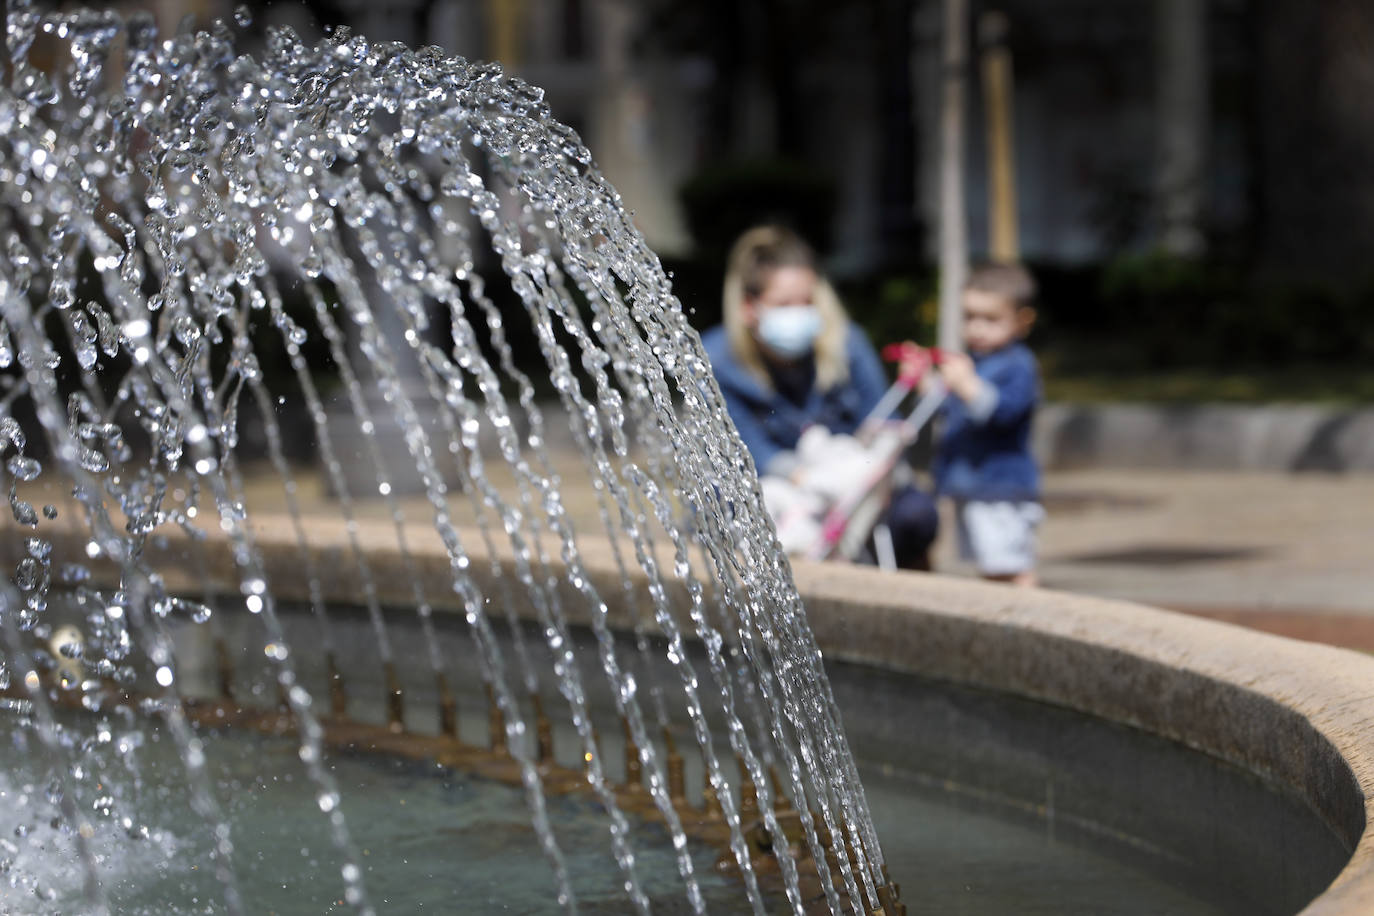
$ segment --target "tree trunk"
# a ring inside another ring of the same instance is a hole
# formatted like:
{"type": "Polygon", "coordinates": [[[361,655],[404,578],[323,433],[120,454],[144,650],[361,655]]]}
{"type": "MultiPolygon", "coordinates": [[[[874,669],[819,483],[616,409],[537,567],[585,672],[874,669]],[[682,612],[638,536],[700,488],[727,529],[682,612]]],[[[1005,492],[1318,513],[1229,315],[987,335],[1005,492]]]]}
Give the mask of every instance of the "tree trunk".
{"type": "Polygon", "coordinates": [[[1160,246],[1169,253],[1189,257],[1201,255],[1205,248],[1202,220],[1206,181],[1206,155],[1210,81],[1206,45],[1206,0],[1157,0],[1158,160],[1158,198],[1160,218],[1160,246]]]}
{"type": "Polygon", "coordinates": [[[1003,263],[1014,263],[1020,260],[1015,170],[1012,91],[1013,84],[1011,55],[1006,45],[1007,19],[1002,13],[988,11],[979,18],[979,34],[987,142],[989,246],[991,260],[1003,263]]]}
{"type": "Polygon", "coordinates": [[[953,351],[961,347],[961,292],[967,270],[967,237],[964,184],[965,180],[965,90],[968,58],[967,47],[968,0],[945,0],[944,61],[942,112],[940,251],[939,346],[953,351]]]}

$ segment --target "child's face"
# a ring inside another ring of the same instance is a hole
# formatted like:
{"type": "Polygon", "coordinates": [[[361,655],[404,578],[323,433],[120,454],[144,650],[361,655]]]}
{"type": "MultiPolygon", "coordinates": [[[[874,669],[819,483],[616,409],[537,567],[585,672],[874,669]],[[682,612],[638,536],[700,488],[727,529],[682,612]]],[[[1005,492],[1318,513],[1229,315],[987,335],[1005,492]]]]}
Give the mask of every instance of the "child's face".
{"type": "Polygon", "coordinates": [[[1022,336],[1026,329],[1026,324],[1014,303],[1004,296],[980,290],[966,289],[962,297],[963,339],[968,352],[982,354],[998,350],[1022,336]]]}

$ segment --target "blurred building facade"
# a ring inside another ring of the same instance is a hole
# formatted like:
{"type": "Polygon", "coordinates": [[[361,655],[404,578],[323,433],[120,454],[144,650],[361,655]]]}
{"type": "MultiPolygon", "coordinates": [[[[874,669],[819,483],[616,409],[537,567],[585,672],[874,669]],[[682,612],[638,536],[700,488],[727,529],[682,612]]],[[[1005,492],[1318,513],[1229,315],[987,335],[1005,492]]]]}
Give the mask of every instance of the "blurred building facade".
{"type": "MultiPolygon", "coordinates": [[[[1007,16],[1015,76],[1014,133],[1022,252],[1031,261],[1069,264],[1095,262],[1126,250],[1158,247],[1184,254],[1224,251],[1279,271],[1346,271],[1364,266],[1363,239],[1374,226],[1374,178],[1364,166],[1374,155],[1374,117],[1365,101],[1374,87],[1374,5],[1360,0],[973,0],[973,19],[994,8],[1007,16]]],[[[279,3],[262,8],[258,16],[309,31],[309,23],[345,22],[372,38],[441,46],[464,56],[499,59],[513,72],[546,89],[554,115],[576,127],[658,251],[681,255],[693,246],[677,193],[684,181],[708,164],[735,159],[787,158],[829,173],[836,188],[832,254],[841,270],[932,258],[935,242],[942,0],[870,0],[849,4],[802,0],[440,0],[335,0],[296,7],[279,3]]],[[[972,252],[985,252],[988,228],[981,100],[975,48],[969,73],[969,217],[972,252]]]]}

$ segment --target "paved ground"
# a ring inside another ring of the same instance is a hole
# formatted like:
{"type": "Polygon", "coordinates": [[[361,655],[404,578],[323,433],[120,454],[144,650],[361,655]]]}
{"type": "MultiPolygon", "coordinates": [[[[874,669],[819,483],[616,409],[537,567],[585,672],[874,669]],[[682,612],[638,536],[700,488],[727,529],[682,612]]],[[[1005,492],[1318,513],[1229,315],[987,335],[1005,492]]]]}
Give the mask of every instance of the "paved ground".
{"type": "MultiPolygon", "coordinates": [[[[1045,482],[1049,517],[1042,530],[1042,577],[1047,588],[1125,599],[1202,614],[1291,635],[1374,651],[1374,474],[1342,474],[1263,472],[1115,471],[1050,472],[1045,482]]],[[[583,475],[572,466],[562,469],[564,500],[572,517],[594,527],[595,505],[589,489],[575,484],[583,475]]],[[[945,536],[935,550],[937,571],[958,575],[971,573],[956,561],[953,537],[945,536]]],[[[307,474],[300,482],[303,501],[309,505],[324,499],[320,479],[307,474]]],[[[249,488],[279,502],[280,483],[260,478],[249,488]]],[[[383,515],[386,504],[375,498],[358,505],[359,515],[383,515]]],[[[407,499],[407,518],[427,518],[427,506],[407,499]]],[[[495,482],[502,483],[503,467],[495,462],[489,469],[495,482]]]]}
{"type": "MultiPolygon", "coordinates": [[[[1046,485],[1048,519],[1042,531],[1042,576],[1046,587],[1126,599],[1208,615],[1291,635],[1374,651],[1374,474],[1304,474],[1243,472],[1080,471],[1048,474],[1046,485]]],[[[955,560],[952,539],[944,539],[936,554],[937,567],[944,572],[965,572],[955,560]]]]}

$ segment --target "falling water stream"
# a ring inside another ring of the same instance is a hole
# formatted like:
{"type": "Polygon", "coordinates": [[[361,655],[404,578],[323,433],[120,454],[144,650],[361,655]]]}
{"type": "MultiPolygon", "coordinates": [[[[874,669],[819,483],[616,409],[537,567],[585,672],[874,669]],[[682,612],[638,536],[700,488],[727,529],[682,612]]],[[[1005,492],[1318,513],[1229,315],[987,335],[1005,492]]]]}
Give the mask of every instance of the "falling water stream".
{"type": "Polygon", "coordinates": [[[238,49],[247,19],[161,37],[147,14],[46,13],[14,0],[7,5],[5,78],[0,94],[0,424],[10,505],[27,548],[0,594],[6,719],[46,774],[56,827],[78,852],[91,911],[107,912],[102,820],[148,834],[133,798],[100,788],[137,772],[138,742],[120,746],[125,775],[99,773],[82,760],[125,728],[129,712],[154,713],[177,748],[190,801],[205,822],[224,912],[242,913],[232,824],[206,762],[214,746],[184,714],[170,625],[188,619],[221,636],[220,615],[252,614],[340,864],[338,899],[372,913],[354,824],[346,822],[322,737],[321,715],[348,702],[341,691],[326,704],[295,676],[303,651],[333,658],[336,637],[311,545],[312,519],[298,501],[300,475],[322,476],[347,533],[346,562],[359,583],[380,666],[399,664],[358,511],[360,500],[382,498],[437,684],[446,691],[449,671],[407,533],[424,524],[437,532],[543,850],[566,908],[577,907],[536,754],[530,707],[544,684],[557,691],[580,744],[629,907],[647,911],[632,825],[604,768],[587,696],[590,682],[605,682],[643,771],[644,787],[672,838],[687,908],[706,907],[661,750],[679,702],[724,822],[748,907],[764,912],[736,772],[757,792],[757,815],[772,837],[784,837],[773,797],[781,788],[796,804],[804,857],[777,856],[790,909],[806,908],[799,869],[813,869],[829,911],[867,913],[878,907],[883,860],[822,665],[743,449],[664,271],[576,135],[550,116],[540,89],[440,50],[370,42],[341,28],[314,47],[277,28],[250,54],[238,49]],[[287,641],[248,505],[244,463],[262,455],[278,481],[320,638],[308,647],[287,641]],[[631,642],[617,640],[583,554],[588,537],[609,545],[627,595],[640,606],[631,642]],[[595,501],[600,530],[578,531],[564,499],[567,471],[550,439],[567,440],[595,501]],[[172,591],[149,546],[185,542],[207,585],[198,595],[172,591]],[[206,545],[227,540],[237,572],[237,594],[215,594],[204,571],[206,545]],[[54,561],[47,527],[83,525],[87,556],[54,561]],[[507,548],[515,571],[486,594],[471,573],[507,548]],[[60,637],[49,604],[59,598],[82,613],[81,637],[60,637]],[[599,665],[574,656],[571,619],[590,619],[599,665]],[[302,469],[289,451],[301,434],[313,441],[319,464],[302,469]],[[536,654],[514,613],[529,607],[544,643],[536,654]],[[424,492],[425,518],[400,496],[407,485],[424,492]],[[90,715],[57,714],[73,689],[90,715]],[[97,564],[113,563],[118,582],[98,582],[97,564]],[[676,672],[669,682],[645,674],[656,664],[676,672]],[[257,456],[243,439],[249,429],[262,431],[257,456]],[[72,495],[33,508],[34,493],[72,495]]]}

